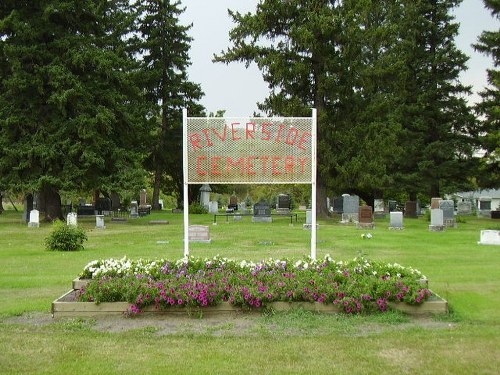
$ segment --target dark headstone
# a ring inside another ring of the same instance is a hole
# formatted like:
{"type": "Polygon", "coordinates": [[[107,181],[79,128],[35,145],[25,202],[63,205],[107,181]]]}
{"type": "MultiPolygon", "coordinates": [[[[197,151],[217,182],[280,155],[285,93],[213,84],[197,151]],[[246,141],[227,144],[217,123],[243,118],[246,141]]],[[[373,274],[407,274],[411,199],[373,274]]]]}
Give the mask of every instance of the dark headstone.
{"type": "Polygon", "coordinates": [[[404,216],[407,218],[417,218],[417,202],[415,201],[407,201],[405,205],[405,207],[404,216]]]}
{"type": "Polygon", "coordinates": [[[271,208],[268,202],[261,200],[261,201],[255,204],[254,207],[253,221],[256,222],[270,222],[272,221],[271,214],[271,208]]]}
{"type": "Polygon", "coordinates": [[[235,195],[231,196],[229,200],[228,209],[232,209],[234,211],[238,210],[238,200],[237,196],[233,196],[235,195]]]}
{"type": "Polygon", "coordinates": [[[344,201],[343,197],[334,197],[333,200],[333,204],[332,209],[333,213],[337,213],[339,214],[343,213],[343,201],[344,201]]]}
{"type": "Polygon", "coordinates": [[[370,206],[362,206],[360,207],[359,208],[359,216],[358,227],[367,228],[373,228],[373,220],[372,207],[370,206]]]}

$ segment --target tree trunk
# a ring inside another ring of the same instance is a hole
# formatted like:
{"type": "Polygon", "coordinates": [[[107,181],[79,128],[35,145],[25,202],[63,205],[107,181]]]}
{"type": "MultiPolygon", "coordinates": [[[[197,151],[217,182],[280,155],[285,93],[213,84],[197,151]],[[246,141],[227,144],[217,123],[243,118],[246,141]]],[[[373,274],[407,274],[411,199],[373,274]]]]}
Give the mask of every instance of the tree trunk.
{"type": "Polygon", "coordinates": [[[316,216],[319,218],[324,218],[328,217],[329,214],[326,202],[327,202],[327,197],[325,185],[320,182],[322,181],[317,181],[316,192],[316,216]]]}
{"type": "Polygon", "coordinates": [[[155,171],[153,188],[152,205],[152,209],[155,210],[160,210],[159,200],[161,181],[162,172],[159,164],[157,163],[155,171]]]}
{"type": "Polygon", "coordinates": [[[64,220],[63,213],[62,215],[61,199],[58,190],[54,186],[50,185],[46,185],[41,188],[40,194],[40,200],[41,204],[39,208],[44,214],[44,221],[49,222],[59,219],[64,220]]]}
{"type": "Polygon", "coordinates": [[[4,211],[3,204],[3,195],[1,191],[0,193],[0,214],[4,211]]]}

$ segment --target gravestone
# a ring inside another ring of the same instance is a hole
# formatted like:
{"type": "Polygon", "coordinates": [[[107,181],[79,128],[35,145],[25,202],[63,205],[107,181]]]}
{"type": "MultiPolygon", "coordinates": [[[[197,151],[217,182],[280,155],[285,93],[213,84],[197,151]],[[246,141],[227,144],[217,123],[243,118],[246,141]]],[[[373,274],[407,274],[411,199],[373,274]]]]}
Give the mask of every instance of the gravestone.
{"type": "Polygon", "coordinates": [[[431,209],[437,209],[441,208],[439,207],[440,201],[443,199],[439,197],[434,197],[436,198],[431,198],[431,209]]]}
{"type": "Polygon", "coordinates": [[[457,214],[460,215],[471,215],[472,213],[472,205],[470,201],[463,201],[457,203],[457,214]]]}
{"type": "Polygon", "coordinates": [[[390,212],[390,220],[389,229],[401,230],[404,229],[403,222],[403,213],[401,212],[393,211],[395,212],[390,212]]]}
{"type": "Polygon", "coordinates": [[[254,222],[272,222],[271,212],[271,208],[269,204],[265,201],[261,200],[261,201],[255,204],[254,206],[254,210],[252,220],[254,222]]]}
{"type": "Polygon", "coordinates": [[[131,201],[130,206],[130,217],[133,218],[138,218],[139,216],[138,209],[138,205],[137,201],[133,200],[135,201],[131,201]]]}
{"type": "Polygon", "coordinates": [[[199,191],[200,193],[200,205],[204,207],[208,210],[209,209],[210,195],[211,191],[212,191],[209,185],[207,184],[203,184],[200,189],[199,191]]]}
{"type": "Polygon", "coordinates": [[[290,195],[286,194],[280,194],[278,195],[276,212],[280,214],[287,214],[290,212],[291,206],[291,202],[290,195]]]}
{"type": "Polygon", "coordinates": [[[111,212],[112,206],[112,202],[110,198],[104,197],[102,197],[97,199],[95,206],[95,211],[97,211],[97,214],[102,215],[107,215],[111,212]]]}
{"type": "Polygon", "coordinates": [[[388,206],[389,212],[391,212],[396,211],[397,207],[397,201],[393,200],[388,200],[388,206]]]}
{"type": "Polygon", "coordinates": [[[443,212],[443,218],[444,226],[447,227],[455,227],[456,223],[454,213],[454,201],[452,200],[441,200],[439,203],[439,207],[443,212]]]}
{"type": "Polygon", "coordinates": [[[104,215],[97,215],[95,216],[96,220],[96,229],[105,229],[104,215]]]}
{"type": "MultiPolygon", "coordinates": [[[[304,225],[303,223],[303,229],[311,229],[312,227],[312,210],[310,209],[306,209],[306,221],[304,225]]],[[[319,228],[319,224],[317,222],[316,227],[317,230],[319,228]]]]}
{"type": "Polygon", "coordinates": [[[407,201],[405,204],[404,217],[411,218],[417,218],[417,201],[407,201]]]}
{"type": "Polygon", "coordinates": [[[140,202],[138,208],[138,215],[142,217],[143,216],[149,215],[151,212],[151,205],[147,203],[147,193],[146,189],[142,189],[140,193],[140,202]]]}
{"type": "Polygon", "coordinates": [[[111,192],[110,196],[111,202],[112,210],[116,211],[116,210],[120,209],[121,206],[120,201],[120,197],[118,193],[116,192],[111,192]]]}
{"type": "Polygon", "coordinates": [[[374,226],[373,220],[372,207],[370,206],[363,206],[359,207],[359,220],[357,224],[358,229],[359,228],[373,228],[374,226]]]}
{"type": "Polygon", "coordinates": [[[500,231],[498,230],[481,230],[480,235],[480,240],[477,244],[490,245],[500,245],[500,231]]]}
{"type": "Polygon", "coordinates": [[[67,214],[67,225],[70,226],[77,226],[77,213],[71,212],[67,214]]]}
{"type": "Polygon", "coordinates": [[[343,204],[344,198],[342,197],[335,197],[333,198],[332,211],[333,213],[342,214],[343,212],[343,204]]]}
{"type": "Polygon", "coordinates": [[[443,211],[440,209],[431,209],[431,223],[429,226],[429,230],[432,231],[443,231],[445,227],[444,228],[443,211]]]}
{"type": "Polygon", "coordinates": [[[359,196],[352,196],[345,194],[343,197],[343,206],[342,223],[358,222],[359,218],[359,196]]]}
{"type": "Polygon", "coordinates": [[[34,209],[30,211],[29,218],[28,227],[39,227],[39,211],[35,209],[34,209]]]}
{"type": "Polygon", "coordinates": [[[218,201],[210,201],[209,204],[209,213],[213,214],[217,214],[219,210],[218,203],[218,201]]]}
{"type": "Polygon", "coordinates": [[[235,211],[238,210],[238,200],[237,196],[233,195],[232,195],[229,200],[228,209],[231,209],[235,211]]]}
{"type": "Polygon", "coordinates": [[[479,199],[478,206],[479,204],[478,211],[478,216],[486,217],[490,217],[491,215],[491,203],[492,199],[488,197],[480,197],[479,199]]]}
{"type": "Polygon", "coordinates": [[[188,238],[189,242],[195,242],[210,243],[211,241],[209,228],[208,226],[200,225],[190,225],[188,228],[188,238]]]}
{"type": "Polygon", "coordinates": [[[139,205],[142,206],[148,205],[147,204],[147,193],[146,189],[142,189],[140,192],[140,201],[139,205]]]}
{"type": "Polygon", "coordinates": [[[385,209],[384,200],[382,199],[374,199],[374,217],[377,218],[385,218],[385,209]]]}

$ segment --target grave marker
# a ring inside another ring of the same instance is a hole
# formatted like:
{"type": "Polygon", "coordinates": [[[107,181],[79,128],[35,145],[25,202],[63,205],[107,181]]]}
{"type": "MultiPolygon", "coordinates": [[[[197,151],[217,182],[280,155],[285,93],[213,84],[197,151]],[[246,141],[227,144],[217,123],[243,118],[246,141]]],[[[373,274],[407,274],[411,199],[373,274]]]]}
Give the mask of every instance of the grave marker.
{"type": "Polygon", "coordinates": [[[211,243],[210,233],[209,228],[208,226],[200,225],[190,225],[188,231],[188,236],[189,242],[194,242],[211,243]]]}
{"type": "Polygon", "coordinates": [[[104,215],[96,215],[96,229],[105,229],[104,215]]]}
{"type": "Polygon", "coordinates": [[[359,218],[359,196],[351,196],[347,194],[343,196],[343,206],[342,223],[358,222],[359,218]]]}
{"type": "Polygon", "coordinates": [[[455,227],[456,224],[454,214],[454,201],[452,200],[441,200],[439,203],[439,207],[443,212],[443,222],[445,227],[455,227]]]}
{"type": "Polygon", "coordinates": [[[429,230],[432,231],[443,231],[444,229],[443,211],[440,209],[431,209],[431,223],[429,226],[429,230]]]}
{"type": "Polygon", "coordinates": [[[390,212],[390,222],[389,229],[393,229],[400,230],[404,229],[403,224],[403,214],[402,212],[394,211],[395,212],[390,212]]]}
{"type": "Polygon", "coordinates": [[[28,227],[39,227],[39,211],[35,209],[34,209],[30,211],[28,227]]]}
{"type": "Polygon", "coordinates": [[[500,245],[500,231],[498,230],[481,230],[480,235],[480,240],[477,244],[490,245],[500,245]]]}
{"type": "Polygon", "coordinates": [[[77,213],[71,212],[67,214],[67,225],[70,226],[77,226],[77,213]]]}
{"type": "Polygon", "coordinates": [[[372,207],[370,206],[363,206],[359,207],[359,220],[357,224],[358,229],[359,228],[372,228],[374,227],[372,211],[372,207]]]}
{"type": "Polygon", "coordinates": [[[254,213],[252,219],[253,222],[272,222],[271,212],[271,208],[269,204],[262,200],[261,201],[255,204],[254,207],[254,213]]]}
{"type": "Polygon", "coordinates": [[[411,218],[417,218],[417,201],[407,201],[405,204],[404,217],[411,218]]]}

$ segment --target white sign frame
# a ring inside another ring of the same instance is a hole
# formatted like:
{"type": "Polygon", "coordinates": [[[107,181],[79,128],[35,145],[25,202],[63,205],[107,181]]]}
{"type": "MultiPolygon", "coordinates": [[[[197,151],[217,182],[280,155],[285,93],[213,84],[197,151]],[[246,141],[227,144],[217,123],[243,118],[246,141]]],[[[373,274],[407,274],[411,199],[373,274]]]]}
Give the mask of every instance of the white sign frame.
{"type": "MultiPolygon", "coordinates": [[[[283,132],[281,139],[282,143],[303,150],[310,147],[310,152],[308,156],[307,166],[310,167],[310,171],[304,171],[305,161],[295,162],[294,156],[289,156],[288,165],[285,161],[285,171],[291,172],[286,176],[276,170],[277,179],[267,177],[262,182],[257,175],[257,180],[249,181],[249,172],[244,177],[238,178],[233,176],[230,181],[226,179],[212,181],[210,176],[205,176],[203,181],[193,178],[192,168],[196,169],[200,172],[200,163],[205,161],[208,157],[202,156],[194,162],[192,155],[195,151],[199,151],[207,145],[214,146],[209,138],[207,132],[189,133],[187,109],[183,108],[183,168],[184,234],[184,257],[189,256],[189,213],[188,190],[189,184],[201,184],[205,183],[220,184],[288,184],[295,184],[304,183],[311,184],[311,211],[312,215],[311,232],[311,250],[310,255],[312,259],[316,259],[317,225],[316,215],[317,211],[316,200],[317,141],[317,118],[316,109],[312,108],[312,117],[308,119],[311,127],[310,132],[301,132],[294,130],[288,136],[283,132]],[[294,171],[299,171],[308,177],[305,181],[303,177],[294,176],[294,171]],[[193,167],[193,163],[199,164],[193,167]],[[191,155],[189,147],[191,145],[191,155]]],[[[241,119],[249,119],[247,123],[251,123],[251,119],[247,116],[236,118],[223,118],[224,122],[229,124],[242,123],[241,119]]],[[[284,123],[289,120],[293,122],[294,118],[268,118],[268,122],[284,123]]],[[[216,133],[219,139],[227,140],[225,135],[223,139],[220,134],[216,133]]],[[[279,132],[283,126],[283,131],[289,130],[281,124],[279,132]]],[[[208,175],[207,170],[203,170],[201,174],[208,175]]],[[[253,168],[251,174],[256,175],[253,168]]],[[[205,118],[207,121],[212,118],[205,118]]],[[[278,138],[281,136],[278,131],[278,138]]],[[[247,165],[251,165],[248,160],[247,165]]],[[[219,176],[214,176],[214,180],[219,176]]],[[[246,166],[249,171],[250,167],[246,166]]],[[[246,132],[248,133],[248,126],[246,132]]]]}

